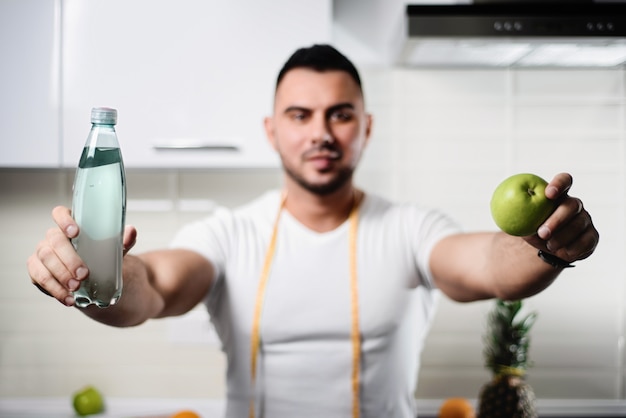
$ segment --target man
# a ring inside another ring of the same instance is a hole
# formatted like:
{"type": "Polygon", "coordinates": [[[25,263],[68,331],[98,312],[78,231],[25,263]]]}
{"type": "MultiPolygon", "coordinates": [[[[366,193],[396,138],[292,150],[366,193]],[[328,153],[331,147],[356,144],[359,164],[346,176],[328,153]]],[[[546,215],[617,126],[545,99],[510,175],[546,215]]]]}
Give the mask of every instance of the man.
{"type": "MultiPolygon", "coordinates": [[[[134,326],[149,319],[181,314],[205,302],[227,354],[227,417],[414,417],[416,413],[413,398],[421,348],[434,311],[436,288],[456,301],[472,301],[489,298],[518,299],[530,296],[546,288],[570,262],[588,257],[598,243],[598,234],[580,200],[567,195],[573,179],[567,174],[556,175],[546,189],[546,196],[559,202],[558,208],[533,236],[518,238],[500,232],[462,233],[454,223],[437,211],[426,211],[409,204],[397,205],[355,188],[352,176],[370,136],[372,118],[365,111],[359,74],[350,61],[331,46],[319,45],[294,52],[277,77],[273,115],[265,120],[266,135],[281,159],[285,174],[283,190],[270,192],[247,205],[232,211],[221,209],[206,219],[183,228],[168,249],[124,257],[124,293],[118,304],[107,309],[88,308],[82,311],[96,320],[115,326],[134,326]]],[[[72,292],[89,273],[68,240],[79,233],[68,208],[56,207],[52,214],[59,227],[50,230],[29,260],[28,267],[32,282],[66,305],[73,306],[72,292]]],[[[132,247],[137,232],[128,227],[124,240],[126,251],[132,247]]]]}

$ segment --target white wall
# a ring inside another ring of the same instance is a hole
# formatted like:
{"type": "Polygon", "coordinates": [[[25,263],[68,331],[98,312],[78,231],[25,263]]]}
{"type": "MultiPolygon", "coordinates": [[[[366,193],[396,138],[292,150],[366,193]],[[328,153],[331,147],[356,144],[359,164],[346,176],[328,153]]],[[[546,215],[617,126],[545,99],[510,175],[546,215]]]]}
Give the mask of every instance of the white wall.
{"type": "MultiPolygon", "coordinates": [[[[356,180],[364,189],[398,200],[410,200],[446,209],[469,230],[494,229],[488,207],[491,191],[504,176],[522,171],[534,172],[548,178],[561,170],[573,173],[575,180],[571,194],[582,197],[602,236],[595,255],[565,273],[549,290],[528,300],[526,308],[539,310],[539,319],[532,333],[531,354],[535,364],[528,376],[539,398],[584,398],[621,399],[625,397],[623,336],[625,331],[624,251],[626,103],[624,70],[566,71],[530,70],[446,71],[372,70],[363,72],[367,103],[375,118],[374,135],[356,180]]],[[[96,323],[40,294],[30,283],[24,262],[51,223],[50,210],[56,204],[69,205],[73,172],[34,170],[0,170],[0,397],[39,396],[65,396],[87,383],[95,384],[110,396],[166,397],[223,397],[224,359],[216,346],[191,343],[176,343],[171,340],[172,321],[159,319],[132,329],[114,329],[96,323]]],[[[165,246],[178,226],[196,217],[213,201],[232,207],[281,184],[278,171],[205,171],[133,171],[128,175],[129,207],[128,222],[137,226],[140,233],[136,251],[165,246]]],[[[482,336],[491,302],[460,304],[444,300],[425,348],[418,396],[426,398],[475,397],[489,375],[482,365],[482,336]]]]}

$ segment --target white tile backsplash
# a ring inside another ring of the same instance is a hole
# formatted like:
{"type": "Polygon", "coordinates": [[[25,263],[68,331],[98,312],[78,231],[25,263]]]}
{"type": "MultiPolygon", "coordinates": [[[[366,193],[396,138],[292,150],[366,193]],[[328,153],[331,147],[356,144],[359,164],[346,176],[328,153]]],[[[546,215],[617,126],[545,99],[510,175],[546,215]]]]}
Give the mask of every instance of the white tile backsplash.
{"type": "Polygon", "coordinates": [[[611,99],[623,101],[623,87],[624,75],[621,71],[601,70],[589,70],[575,69],[570,71],[564,76],[563,71],[553,70],[524,70],[516,71],[513,84],[514,99],[532,99],[573,100],[584,102],[597,100],[604,101],[611,99]]]}
{"type": "Polygon", "coordinates": [[[467,70],[463,71],[453,70],[423,70],[419,71],[404,70],[395,72],[396,78],[395,83],[398,87],[398,99],[408,105],[424,104],[428,105],[446,103],[451,104],[460,103],[469,104],[468,109],[477,104],[488,103],[496,101],[502,103],[507,99],[509,76],[508,71],[494,70],[467,70]]]}
{"type": "Polygon", "coordinates": [[[478,137],[485,132],[505,134],[507,129],[508,116],[506,107],[502,103],[496,104],[474,104],[470,106],[457,103],[443,103],[439,104],[426,104],[422,106],[407,106],[404,111],[405,119],[404,124],[405,132],[413,134],[422,132],[427,134],[425,139],[429,140],[430,135],[442,133],[453,134],[458,137],[464,137],[468,139],[478,137]]]}
{"type": "MultiPolygon", "coordinates": [[[[611,169],[617,176],[622,168],[623,162],[622,144],[618,137],[608,138],[593,138],[590,134],[583,136],[573,136],[567,137],[563,136],[543,137],[538,138],[530,134],[517,134],[514,148],[515,160],[520,166],[524,164],[535,171],[546,172],[545,176],[554,174],[558,171],[567,171],[573,174],[580,173],[591,174],[600,172],[603,176],[610,175],[611,169]]],[[[581,181],[585,181],[587,176],[582,176],[581,181]]]]}
{"type": "MultiPolygon", "coordinates": [[[[355,178],[361,187],[393,199],[444,208],[468,230],[494,229],[488,206],[492,190],[506,175],[528,170],[548,178],[562,170],[575,174],[571,195],[582,197],[602,235],[597,253],[568,271],[543,293],[527,300],[525,310],[537,310],[540,316],[532,332],[531,357],[535,363],[528,376],[539,398],[625,398],[626,356],[623,344],[626,327],[625,244],[626,186],[626,96],[624,92],[625,70],[377,70],[363,72],[368,109],[374,114],[374,134],[355,178]]],[[[94,384],[111,396],[162,397],[223,397],[225,362],[219,349],[211,345],[171,341],[171,323],[156,320],[127,330],[102,326],[40,294],[29,282],[25,261],[52,222],[50,212],[53,206],[70,204],[73,171],[2,169],[0,175],[0,267],[3,276],[0,282],[0,397],[43,396],[66,396],[86,384],[94,384]]],[[[233,207],[281,185],[282,177],[278,170],[133,170],[128,173],[129,210],[127,221],[138,228],[137,252],[166,246],[180,225],[208,214],[216,204],[233,207]]],[[[424,349],[417,395],[424,398],[475,397],[490,375],[483,365],[482,347],[490,301],[462,304],[443,299],[424,349]]]]}
{"type": "Polygon", "coordinates": [[[573,104],[569,103],[560,105],[536,103],[535,104],[521,105],[516,107],[513,122],[515,130],[523,132],[528,131],[532,133],[543,132],[554,135],[567,135],[571,133],[590,132],[620,132],[621,127],[620,123],[624,109],[622,104],[611,105],[597,104],[573,104]]]}

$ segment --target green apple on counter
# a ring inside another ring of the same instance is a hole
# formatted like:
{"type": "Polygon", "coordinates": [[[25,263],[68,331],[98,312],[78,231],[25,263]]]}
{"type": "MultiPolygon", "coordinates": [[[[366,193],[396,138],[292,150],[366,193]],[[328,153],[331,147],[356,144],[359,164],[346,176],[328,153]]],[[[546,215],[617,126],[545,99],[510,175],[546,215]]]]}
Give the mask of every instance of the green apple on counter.
{"type": "Polygon", "coordinates": [[[73,407],[77,414],[81,416],[91,415],[100,413],[104,411],[104,400],[102,394],[97,389],[92,386],[88,386],[76,392],[73,397],[73,407]]]}
{"type": "Polygon", "coordinates": [[[545,196],[545,189],[548,183],[537,175],[526,173],[520,173],[507,178],[498,185],[494,191],[490,205],[492,216],[497,226],[505,233],[516,236],[527,236],[535,234],[538,228],[552,213],[556,207],[556,203],[545,196]]]}

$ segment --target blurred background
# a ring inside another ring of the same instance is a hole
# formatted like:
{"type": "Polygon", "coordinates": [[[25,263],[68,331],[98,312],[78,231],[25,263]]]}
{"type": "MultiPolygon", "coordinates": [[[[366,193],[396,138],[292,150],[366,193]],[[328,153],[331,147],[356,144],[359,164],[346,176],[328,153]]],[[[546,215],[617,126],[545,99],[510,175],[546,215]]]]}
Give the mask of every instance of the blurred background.
{"type": "MultiPolygon", "coordinates": [[[[113,397],[221,399],[224,395],[224,357],[201,307],[180,318],[152,321],[129,330],[103,326],[41,295],[28,279],[25,262],[52,223],[50,212],[55,205],[70,205],[74,170],[90,127],[89,114],[94,105],[118,108],[118,135],[127,168],[128,202],[127,223],[138,227],[137,252],[166,246],[181,224],[210,214],[216,205],[234,207],[282,184],[279,164],[263,137],[262,118],[270,113],[276,72],[296,47],[331,42],[356,63],[363,78],[366,106],[374,116],[373,136],[356,176],[358,185],[370,193],[444,209],[469,230],[495,230],[489,211],[491,192],[504,177],[519,172],[533,172],[547,179],[564,170],[575,177],[571,194],[582,199],[602,237],[595,255],[565,272],[548,290],[527,300],[525,310],[536,310],[540,316],[531,334],[529,382],[540,399],[605,401],[622,405],[626,397],[624,336],[626,331],[625,251],[626,75],[623,65],[525,66],[508,65],[412,66],[388,58],[397,44],[390,41],[407,2],[328,0],[291,1],[107,0],[0,0],[0,331],[0,399],[62,397],[89,383],[113,397]]],[[[417,397],[426,401],[458,396],[475,398],[490,375],[483,365],[482,346],[490,302],[460,304],[443,299],[423,352],[417,397]]]]}

